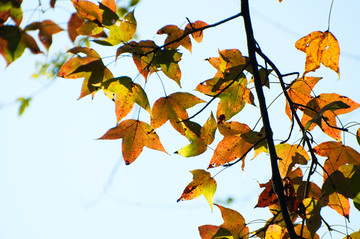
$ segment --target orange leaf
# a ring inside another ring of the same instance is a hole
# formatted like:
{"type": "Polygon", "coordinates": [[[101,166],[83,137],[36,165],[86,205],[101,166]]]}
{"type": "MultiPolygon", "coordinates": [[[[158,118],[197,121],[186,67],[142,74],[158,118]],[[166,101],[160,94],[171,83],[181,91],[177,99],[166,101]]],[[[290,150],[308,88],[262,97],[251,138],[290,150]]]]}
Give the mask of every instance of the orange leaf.
{"type": "Polygon", "coordinates": [[[111,140],[118,139],[122,138],[122,152],[125,163],[128,165],[135,161],[142,151],[144,146],[152,149],[161,151],[166,152],[161,143],[158,136],[152,127],[146,123],[138,120],[129,119],[121,122],[116,127],[112,128],[105,133],[100,139],[107,139],[111,140]]]}
{"type": "Polygon", "coordinates": [[[360,154],[356,151],[350,147],[338,142],[333,142],[324,142],[313,148],[314,153],[327,158],[324,164],[324,168],[327,172],[324,172],[324,181],[330,175],[334,172],[339,169],[339,167],[343,165],[348,164],[360,165],[360,154]]]}
{"type": "Polygon", "coordinates": [[[230,121],[232,122],[222,122],[218,124],[218,128],[220,133],[224,136],[236,135],[240,135],[246,133],[250,131],[250,129],[248,125],[234,121],[230,121]]]}
{"type": "Polygon", "coordinates": [[[208,24],[202,21],[196,21],[192,23],[188,23],[185,28],[185,32],[192,31],[194,31],[196,32],[191,33],[191,34],[195,41],[199,42],[198,43],[202,42],[203,36],[203,31],[197,31],[194,30],[199,29],[208,26],[208,24]]]}
{"type": "Polygon", "coordinates": [[[71,0],[74,6],[77,11],[78,16],[83,19],[88,19],[86,20],[94,21],[100,23],[102,22],[102,15],[100,12],[98,5],[88,1],[71,0]]]}
{"type": "Polygon", "coordinates": [[[83,53],[87,56],[83,57],[79,56],[72,58],[63,65],[59,72],[57,76],[70,79],[85,78],[83,84],[81,92],[79,99],[85,96],[90,94],[94,95],[100,88],[101,83],[109,79],[113,78],[113,76],[109,69],[104,65],[100,57],[95,50],[85,47],[76,47],[67,51],[74,54],[83,53]]]}
{"type": "Polygon", "coordinates": [[[193,174],[193,181],[187,185],[184,191],[181,196],[177,201],[177,202],[186,200],[190,200],[199,197],[200,195],[204,195],[204,196],[211,207],[211,210],[213,210],[213,197],[215,193],[217,186],[215,179],[211,177],[210,173],[203,170],[197,169],[190,172],[193,174]]]}
{"type": "Polygon", "coordinates": [[[339,74],[339,62],[340,48],[337,40],[333,34],[328,31],[323,32],[319,31],[315,31],[304,37],[300,39],[295,43],[295,47],[299,50],[305,52],[306,54],[305,70],[304,75],[310,71],[314,71],[320,67],[320,63],[329,68],[333,70],[339,74]]]}
{"type": "Polygon", "coordinates": [[[202,239],[208,239],[215,238],[215,236],[219,236],[216,238],[230,238],[242,238],[246,239],[249,238],[249,230],[246,224],[244,217],[238,212],[234,210],[220,206],[221,205],[214,204],[220,209],[224,223],[217,227],[216,226],[208,225],[200,226],[199,231],[202,239]],[[227,233],[230,232],[230,235],[227,233]]]}
{"type": "Polygon", "coordinates": [[[185,135],[185,129],[184,124],[179,123],[179,121],[183,120],[188,118],[188,113],[187,115],[186,109],[190,108],[200,103],[204,103],[204,101],[193,95],[188,93],[177,92],[179,93],[174,93],[166,97],[159,98],[153,105],[151,123],[152,127],[156,129],[163,125],[169,120],[172,125],[177,131],[183,135],[185,135]]]}
{"type": "Polygon", "coordinates": [[[165,41],[166,48],[176,49],[181,45],[185,48],[191,52],[192,44],[191,46],[191,41],[189,37],[190,36],[187,36],[180,40],[176,41],[177,39],[181,38],[184,34],[184,30],[178,28],[177,26],[173,25],[167,25],[165,26],[159,30],[158,30],[157,34],[167,34],[168,36],[165,41]]]}
{"type": "Polygon", "coordinates": [[[302,146],[298,145],[283,144],[279,144],[275,146],[277,154],[280,159],[279,161],[278,161],[280,174],[282,178],[285,178],[287,175],[291,170],[295,164],[299,164],[306,165],[308,160],[309,160],[309,157],[306,151],[302,146]]]}
{"type": "Polygon", "coordinates": [[[264,189],[259,196],[257,205],[254,207],[267,207],[276,203],[277,203],[278,200],[276,195],[273,190],[273,184],[271,178],[267,183],[263,184],[259,184],[262,189],[264,186],[264,189]]]}
{"type": "Polygon", "coordinates": [[[225,136],[218,144],[215,150],[212,158],[209,165],[209,168],[211,168],[223,165],[231,162],[242,157],[243,157],[243,162],[242,167],[244,167],[245,157],[247,152],[252,148],[253,144],[249,143],[243,138],[239,135],[228,135],[230,136],[225,136]]]}
{"type": "Polygon", "coordinates": [[[302,118],[300,122],[310,130],[314,128],[317,123],[326,134],[335,139],[341,141],[341,131],[333,127],[337,127],[336,120],[336,116],[341,114],[345,114],[350,112],[360,107],[360,104],[359,104],[347,97],[343,96],[333,93],[329,93],[325,94],[321,94],[315,98],[309,101],[305,110],[302,118]],[[337,102],[340,107],[328,107],[337,102]],[[314,119],[315,117],[319,117],[318,123],[314,119]]]}
{"type": "MultiPolygon", "coordinates": [[[[318,81],[322,79],[323,78],[317,77],[304,77],[297,79],[293,82],[291,84],[287,92],[293,103],[298,104],[304,106],[306,106],[309,101],[313,99],[311,95],[312,90],[315,85],[318,81]]],[[[285,110],[290,119],[292,119],[291,113],[288,102],[286,102],[286,110],[285,110]]],[[[294,105],[295,110],[299,108],[304,111],[304,107],[301,107],[297,105],[294,105]]]]}

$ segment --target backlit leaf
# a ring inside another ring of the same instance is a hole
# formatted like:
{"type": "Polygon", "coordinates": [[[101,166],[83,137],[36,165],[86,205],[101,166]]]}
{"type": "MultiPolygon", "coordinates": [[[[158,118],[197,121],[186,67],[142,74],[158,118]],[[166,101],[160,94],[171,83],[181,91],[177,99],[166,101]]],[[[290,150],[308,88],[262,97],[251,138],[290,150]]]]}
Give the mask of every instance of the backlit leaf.
{"type": "Polygon", "coordinates": [[[352,100],[350,98],[333,93],[327,93],[325,94],[321,94],[308,102],[301,121],[304,126],[307,126],[308,130],[312,130],[315,126],[320,124],[322,129],[326,134],[335,139],[339,141],[341,140],[341,131],[333,127],[337,127],[336,118],[337,115],[345,114],[350,112],[360,107],[360,105],[352,100]],[[313,123],[313,119],[320,111],[321,117],[321,121],[317,119],[317,124],[313,123]],[[330,108],[334,105],[334,109],[330,108]],[[326,108],[323,110],[324,106],[326,108]],[[329,109],[328,111],[327,106],[329,109]]]}
{"type": "MultiPolygon", "coordinates": [[[[317,77],[303,77],[297,79],[293,82],[291,84],[287,92],[292,101],[295,105],[293,106],[295,110],[299,109],[304,110],[304,108],[310,100],[314,99],[311,95],[312,90],[318,81],[322,79],[323,78],[317,77]]],[[[291,113],[288,102],[286,102],[286,110],[285,110],[290,119],[292,118],[291,113]]]]}
{"type": "Polygon", "coordinates": [[[192,23],[188,23],[185,28],[185,32],[191,31],[195,31],[196,32],[192,32],[191,34],[195,41],[199,42],[198,43],[202,42],[203,36],[203,31],[196,31],[195,30],[208,26],[208,24],[202,21],[196,21],[192,23]]]}
{"type": "Polygon", "coordinates": [[[16,1],[12,0],[14,1],[1,1],[0,4],[0,26],[1,26],[7,21],[10,16],[17,26],[20,26],[21,22],[22,22],[23,14],[21,7],[22,0],[20,1],[16,1]]]}
{"type": "Polygon", "coordinates": [[[171,124],[177,131],[183,135],[185,135],[184,125],[178,122],[188,118],[188,113],[187,115],[186,109],[190,108],[200,103],[204,103],[204,101],[193,95],[188,93],[177,92],[179,93],[174,93],[166,97],[159,98],[154,104],[152,108],[152,113],[151,124],[154,129],[158,128],[164,124],[169,120],[171,124]]]}
{"type": "Polygon", "coordinates": [[[215,136],[215,133],[217,126],[216,122],[212,113],[211,114],[210,116],[204,125],[201,129],[200,134],[202,140],[206,145],[210,145],[214,140],[215,136]]]}
{"type": "Polygon", "coordinates": [[[161,143],[158,136],[152,127],[146,123],[138,120],[129,119],[120,122],[117,126],[108,130],[100,139],[107,139],[111,140],[118,139],[122,138],[122,153],[124,160],[127,165],[132,163],[135,161],[142,151],[144,146],[152,149],[161,151],[166,152],[161,143]]]}
{"type": "Polygon", "coordinates": [[[32,98],[30,97],[26,98],[20,97],[22,98],[18,98],[17,101],[20,101],[20,105],[18,115],[21,116],[24,112],[27,107],[29,107],[29,104],[32,98]]]}
{"type": "Polygon", "coordinates": [[[204,196],[211,207],[211,210],[213,210],[213,197],[215,193],[217,186],[215,179],[211,177],[210,173],[203,170],[197,169],[190,172],[193,174],[193,181],[187,185],[184,191],[181,196],[177,201],[191,200],[192,199],[199,197],[200,195],[204,195],[204,196]]]}
{"type": "Polygon", "coordinates": [[[306,225],[313,238],[316,233],[316,232],[320,227],[322,222],[321,220],[320,211],[321,207],[318,202],[318,201],[312,198],[307,198],[303,200],[304,205],[306,209],[306,225]]]}
{"type": "Polygon", "coordinates": [[[40,40],[46,48],[48,50],[50,47],[52,43],[52,35],[60,32],[64,30],[57,25],[57,24],[50,20],[45,20],[41,22],[34,22],[29,25],[25,27],[25,31],[39,30],[39,38],[40,40]]]}
{"type": "Polygon", "coordinates": [[[165,41],[166,48],[177,49],[180,45],[182,46],[191,52],[191,47],[192,47],[190,38],[188,37],[190,36],[186,36],[182,39],[178,41],[176,41],[176,40],[181,38],[184,34],[184,30],[180,29],[177,26],[173,25],[168,25],[166,26],[165,26],[159,30],[158,30],[157,34],[164,34],[168,35],[165,41]]]}
{"type": "Polygon", "coordinates": [[[310,71],[314,71],[320,67],[320,63],[329,68],[333,70],[339,74],[339,62],[340,48],[337,40],[331,32],[327,31],[323,32],[319,31],[315,31],[304,37],[298,40],[295,45],[297,49],[306,53],[305,71],[304,75],[310,71]]]}
{"type": "Polygon", "coordinates": [[[333,142],[324,142],[313,148],[313,151],[320,156],[327,157],[324,164],[324,168],[327,173],[324,172],[324,181],[328,177],[327,174],[331,175],[334,172],[339,169],[339,167],[343,165],[348,164],[360,165],[360,154],[352,148],[348,146],[343,145],[342,143],[337,142],[333,142]]]}
{"type": "Polygon", "coordinates": [[[4,25],[6,26],[0,26],[0,53],[5,59],[8,65],[20,57],[21,57],[25,50],[25,48],[29,48],[33,54],[37,54],[42,53],[39,48],[34,39],[28,34],[18,27],[16,26],[4,25]]]}
{"type": "Polygon", "coordinates": [[[186,122],[179,122],[179,123],[183,128],[184,129],[186,138],[190,141],[190,144],[189,144],[177,151],[175,153],[179,154],[185,157],[190,157],[199,155],[206,151],[207,147],[206,143],[201,139],[201,129],[202,127],[198,124],[194,122],[188,121],[184,121],[186,122]]]}
{"type": "Polygon", "coordinates": [[[151,111],[147,96],[145,92],[139,84],[133,83],[131,78],[127,77],[119,77],[103,82],[103,90],[116,94],[115,101],[115,110],[117,118],[117,122],[124,118],[133,108],[134,104],[136,103],[140,106],[146,110],[151,114],[151,111]]]}
{"type": "Polygon", "coordinates": [[[242,157],[243,162],[242,167],[243,168],[244,168],[245,162],[245,157],[248,151],[252,148],[253,144],[248,143],[248,142],[239,135],[228,135],[230,136],[225,136],[218,144],[211,159],[209,166],[209,168],[216,167],[229,163],[233,161],[242,157]]]}
{"type": "Polygon", "coordinates": [[[112,25],[108,27],[110,31],[109,36],[106,40],[108,42],[112,45],[117,45],[121,43],[125,43],[132,39],[135,34],[136,30],[137,24],[136,20],[134,16],[134,12],[132,11],[125,15],[123,19],[121,21],[117,21],[112,25]]]}
{"type": "Polygon", "coordinates": [[[277,154],[280,159],[278,162],[280,174],[282,178],[285,178],[287,175],[295,165],[295,164],[299,164],[306,165],[308,160],[309,160],[309,157],[306,151],[302,146],[298,145],[283,144],[279,144],[275,146],[277,154]]]}
{"type": "Polygon", "coordinates": [[[354,232],[347,236],[342,239],[360,239],[360,231],[356,231],[358,232],[354,232]]]}
{"type": "Polygon", "coordinates": [[[100,12],[98,5],[88,1],[85,1],[71,0],[74,6],[77,11],[78,16],[81,18],[100,23],[102,22],[102,15],[100,12]]]}
{"type": "Polygon", "coordinates": [[[247,225],[243,216],[238,212],[234,210],[220,206],[221,205],[214,204],[220,209],[224,223],[219,226],[208,225],[200,226],[199,229],[200,235],[202,239],[206,239],[217,238],[217,239],[224,238],[231,238],[235,239],[241,238],[245,239],[249,238],[249,228],[245,225],[247,225]],[[232,237],[228,237],[227,231],[230,232],[232,237]],[[223,237],[220,237],[222,233],[223,237]]]}
{"type": "Polygon", "coordinates": [[[72,54],[77,54],[82,53],[87,56],[82,57],[78,55],[72,58],[63,65],[59,72],[57,76],[70,79],[85,78],[83,84],[81,92],[79,99],[87,95],[92,94],[92,96],[99,90],[102,82],[113,78],[113,76],[109,69],[104,65],[100,57],[95,50],[85,47],[76,47],[69,50],[72,54]]]}

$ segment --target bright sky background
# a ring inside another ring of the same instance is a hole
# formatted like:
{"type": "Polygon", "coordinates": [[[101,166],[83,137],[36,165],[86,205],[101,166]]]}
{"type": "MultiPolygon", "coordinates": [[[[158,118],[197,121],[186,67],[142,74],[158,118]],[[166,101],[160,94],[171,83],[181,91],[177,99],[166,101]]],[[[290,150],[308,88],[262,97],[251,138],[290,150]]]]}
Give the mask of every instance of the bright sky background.
{"type": "MultiPolygon", "coordinates": [[[[170,156],[163,153],[146,149],[132,165],[125,167],[121,155],[121,140],[109,141],[97,141],[109,128],[115,127],[114,104],[99,92],[93,101],[89,96],[78,101],[82,80],[58,79],[52,84],[46,79],[29,79],[35,71],[35,61],[44,60],[44,56],[33,56],[27,50],[24,56],[5,69],[5,61],[0,59],[0,102],[2,106],[0,110],[0,239],[49,239],[146,238],[171,239],[200,238],[197,226],[208,224],[220,225],[222,221],[218,208],[212,212],[203,197],[190,201],[176,203],[186,185],[192,180],[190,170],[207,167],[213,152],[209,150],[199,157],[184,158],[172,153],[189,143],[177,134],[168,124],[156,131],[170,156]],[[28,97],[37,92],[23,116],[17,117],[18,103],[12,103],[19,97],[28,97]]],[[[255,36],[262,49],[277,65],[282,73],[303,71],[305,54],[296,50],[294,46],[295,41],[315,30],[326,31],[331,0],[284,0],[281,4],[276,0],[252,0],[250,3],[255,36]]],[[[356,30],[360,22],[360,2],[356,0],[334,1],[330,30],[339,40],[342,53],[340,59],[341,79],[335,73],[322,67],[315,75],[325,77],[315,88],[315,92],[338,92],[360,103],[358,76],[357,72],[360,64],[359,31],[356,30]]],[[[179,1],[142,0],[135,11],[138,27],[137,31],[138,39],[151,39],[161,44],[165,37],[156,35],[156,31],[165,25],[172,24],[184,27],[187,23],[185,17],[193,21],[201,20],[211,24],[238,13],[241,1],[231,0],[217,1],[213,0],[179,1]]],[[[215,195],[215,201],[220,203],[230,197],[235,200],[229,207],[239,211],[250,222],[257,219],[268,219],[268,209],[253,209],[260,191],[257,182],[266,183],[270,178],[268,157],[264,154],[250,162],[251,154],[246,161],[245,173],[238,164],[217,175],[218,189],[215,195]]],[[[236,48],[247,54],[243,24],[240,18],[204,32],[204,42],[200,44],[194,42],[192,55],[182,48],[183,58],[181,63],[183,91],[194,89],[198,83],[213,77],[215,69],[202,59],[218,55],[217,50],[236,48]]],[[[24,23],[56,17],[58,23],[64,28],[71,13],[69,1],[57,1],[58,11],[49,10],[43,15],[36,11],[32,13],[39,1],[23,1],[24,23]]],[[[279,100],[271,107],[275,110],[269,114],[274,125],[275,138],[284,138],[290,125],[284,113],[284,105],[279,100]]],[[[122,58],[109,66],[115,76],[127,75],[134,78],[137,74],[131,58],[122,58]]],[[[151,105],[164,94],[158,77],[154,74],[150,78],[146,88],[151,105]]],[[[259,115],[255,107],[247,105],[243,111],[233,119],[253,126],[259,115]]],[[[326,208],[322,214],[334,228],[343,231],[344,219],[334,211],[326,208]]],[[[64,32],[55,35],[50,53],[62,49],[56,43],[72,46],[64,32]]],[[[358,231],[360,223],[360,213],[352,207],[350,215],[351,228],[358,231]]],[[[173,81],[161,75],[168,94],[181,91],[173,81]]],[[[352,114],[341,118],[344,122],[359,121],[360,115],[357,111],[352,114]]],[[[102,56],[113,56],[115,48],[111,50],[96,47],[102,56]]],[[[194,119],[203,124],[210,114],[210,109],[194,119]]],[[[347,134],[345,143],[359,149],[352,136],[347,134]]],[[[140,119],[149,121],[148,114],[142,110],[140,119]]],[[[270,102],[277,95],[265,90],[270,102]]],[[[200,105],[190,110],[191,114],[200,109],[200,105]]],[[[105,63],[111,63],[114,58],[105,58],[105,63]]],[[[337,233],[333,233],[333,238],[344,238],[337,233]]],[[[262,224],[252,223],[250,228],[258,227],[262,224]]],[[[317,141],[330,140],[325,135],[317,141]]],[[[279,93],[279,87],[275,85],[271,88],[279,93]]],[[[128,116],[137,116],[137,109],[128,116]]],[[[137,82],[143,85],[143,80],[139,76],[137,82]]],[[[191,91],[205,100],[210,99],[191,91]]],[[[215,113],[216,107],[215,102],[211,108],[215,113]]],[[[220,170],[215,169],[210,172],[214,174],[220,170]]],[[[325,227],[320,236],[326,232],[325,227]]]]}

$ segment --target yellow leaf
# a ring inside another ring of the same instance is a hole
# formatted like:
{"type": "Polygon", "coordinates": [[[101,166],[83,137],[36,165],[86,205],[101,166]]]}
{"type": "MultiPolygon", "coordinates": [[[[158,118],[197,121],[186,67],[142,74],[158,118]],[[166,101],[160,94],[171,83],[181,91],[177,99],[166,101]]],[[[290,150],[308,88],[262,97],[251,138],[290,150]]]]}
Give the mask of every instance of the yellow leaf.
{"type": "Polygon", "coordinates": [[[213,197],[215,193],[217,186],[215,179],[212,178],[209,172],[207,172],[204,170],[197,169],[190,172],[193,174],[193,181],[187,185],[184,191],[181,196],[177,201],[190,200],[199,197],[200,195],[204,195],[204,196],[213,210],[213,197]]]}
{"type": "Polygon", "coordinates": [[[320,67],[320,63],[329,68],[333,70],[339,74],[339,62],[340,48],[337,40],[331,32],[327,31],[323,32],[319,31],[315,31],[304,37],[300,39],[295,43],[295,47],[299,50],[305,52],[306,54],[305,70],[304,75],[310,71],[314,71],[320,67]]]}

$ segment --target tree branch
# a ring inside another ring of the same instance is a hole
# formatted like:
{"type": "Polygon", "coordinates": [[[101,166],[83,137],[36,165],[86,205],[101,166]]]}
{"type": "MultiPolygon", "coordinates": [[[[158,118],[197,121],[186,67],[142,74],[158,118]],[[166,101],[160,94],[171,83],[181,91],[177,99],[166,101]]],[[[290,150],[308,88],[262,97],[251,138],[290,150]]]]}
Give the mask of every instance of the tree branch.
{"type": "Polygon", "coordinates": [[[281,210],[290,238],[293,239],[298,238],[288,212],[286,201],[284,194],[283,183],[279,171],[278,164],[278,160],[273,139],[273,135],[269,119],[264,93],[262,87],[260,75],[258,69],[258,65],[256,57],[256,42],[254,38],[250,16],[248,0],[241,0],[241,9],[244,20],[245,29],[247,38],[247,42],[249,57],[251,65],[253,72],[255,87],[259,102],[261,114],[266,136],[270,157],[272,172],[273,188],[278,198],[281,210]]]}

